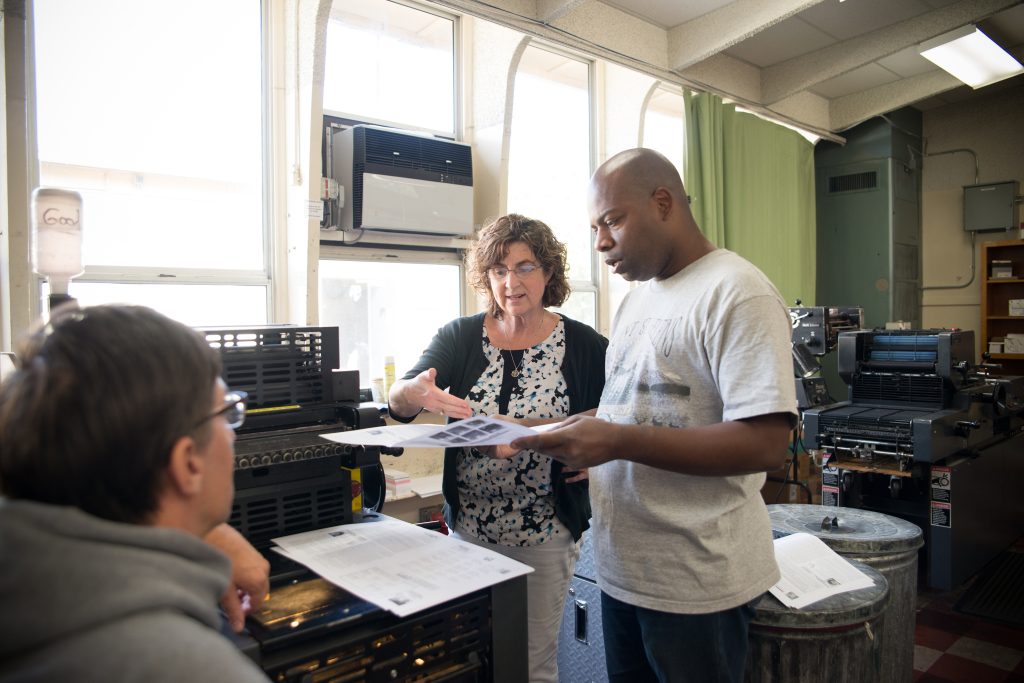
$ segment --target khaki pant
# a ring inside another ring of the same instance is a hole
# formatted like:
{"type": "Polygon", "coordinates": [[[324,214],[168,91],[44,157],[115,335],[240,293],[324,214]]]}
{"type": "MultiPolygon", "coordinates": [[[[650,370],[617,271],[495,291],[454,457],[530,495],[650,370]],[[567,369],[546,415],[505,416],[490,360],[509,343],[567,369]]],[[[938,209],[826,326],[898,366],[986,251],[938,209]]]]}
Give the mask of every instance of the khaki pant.
{"type": "Polygon", "coordinates": [[[534,568],[534,572],[527,575],[529,683],[558,683],[557,649],[565,599],[579,550],[567,529],[562,527],[560,533],[547,542],[534,546],[508,546],[483,542],[460,529],[452,530],[452,537],[493,551],[534,568]]]}

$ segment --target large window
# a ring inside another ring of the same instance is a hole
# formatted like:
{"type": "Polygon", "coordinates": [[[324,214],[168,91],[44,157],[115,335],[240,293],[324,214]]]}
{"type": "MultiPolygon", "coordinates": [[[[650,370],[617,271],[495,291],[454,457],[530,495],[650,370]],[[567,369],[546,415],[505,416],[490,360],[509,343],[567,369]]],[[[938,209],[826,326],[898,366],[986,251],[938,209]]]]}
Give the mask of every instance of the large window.
{"type": "Polygon", "coordinates": [[[563,309],[566,314],[596,327],[597,299],[586,197],[590,169],[590,68],[587,62],[530,45],[524,52],[516,75],[511,130],[508,182],[508,211],[522,214],[544,221],[567,246],[573,293],[563,309]]]}
{"type": "Polygon", "coordinates": [[[663,85],[657,88],[651,97],[645,110],[643,140],[644,147],[656,150],[669,159],[676,167],[682,178],[685,158],[685,122],[684,117],[685,107],[683,95],[677,85],[670,88],[663,85]]]}
{"type": "Polygon", "coordinates": [[[368,387],[375,378],[384,378],[384,356],[394,356],[397,379],[411,368],[440,327],[460,315],[463,278],[456,256],[439,256],[431,262],[398,262],[386,253],[363,253],[350,249],[328,250],[325,255],[334,259],[321,261],[319,280],[319,312],[321,325],[339,326],[340,359],[341,369],[359,369],[361,386],[368,387]]]}
{"type": "Polygon", "coordinates": [[[85,302],[120,301],[149,304],[193,325],[230,319],[259,325],[267,320],[269,277],[264,214],[262,10],[260,0],[182,0],[173,4],[127,0],[36,0],[34,4],[38,153],[41,185],[75,189],[83,195],[83,276],[70,287],[85,302]]]}
{"type": "MultiPolygon", "coordinates": [[[[354,245],[321,244],[318,293],[320,325],[338,326],[341,364],[344,369],[359,369],[361,386],[369,387],[374,379],[384,377],[384,357],[393,355],[398,378],[411,368],[440,326],[462,314],[463,278],[460,258],[452,247],[441,250],[422,248],[431,237],[366,231],[353,236],[335,233],[331,236],[354,245]],[[380,242],[403,243],[400,248],[382,247],[380,242]]],[[[362,123],[381,124],[457,138],[455,18],[405,4],[383,0],[333,0],[327,35],[324,96],[325,128],[362,123]]]]}
{"type": "Polygon", "coordinates": [[[334,0],[328,26],[324,94],[324,111],[365,122],[381,122],[455,135],[454,23],[453,19],[385,0],[334,0]]]}

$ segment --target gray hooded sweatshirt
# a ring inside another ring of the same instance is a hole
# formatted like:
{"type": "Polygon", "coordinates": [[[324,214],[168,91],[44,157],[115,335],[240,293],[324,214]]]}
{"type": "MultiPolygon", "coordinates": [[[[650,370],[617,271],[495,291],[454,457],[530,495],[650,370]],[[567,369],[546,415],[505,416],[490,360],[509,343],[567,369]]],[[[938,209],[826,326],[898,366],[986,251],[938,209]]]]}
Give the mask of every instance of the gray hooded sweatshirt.
{"type": "Polygon", "coordinates": [[[70,508],[17,500],[0,501],[0,681],[143,681],[150,683],[178,681],[268,681],[258,667],[220,633],[218,601],[228,584],[230,569],[228,559],[198,538],[181,531],[110,522],[70,508]]]}

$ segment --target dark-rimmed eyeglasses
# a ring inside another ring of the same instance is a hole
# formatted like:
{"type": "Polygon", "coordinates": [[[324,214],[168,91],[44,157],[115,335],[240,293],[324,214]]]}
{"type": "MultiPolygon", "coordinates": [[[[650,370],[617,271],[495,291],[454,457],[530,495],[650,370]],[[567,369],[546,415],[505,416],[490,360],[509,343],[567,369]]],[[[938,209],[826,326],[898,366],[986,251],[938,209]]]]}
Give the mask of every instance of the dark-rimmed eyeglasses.
{"type": "Polygon", "coordinates": [[[244,423],[246,412],[246,404],[248,396],[247,392],[239,390],[233,390],[225,393],[224,406],[218,410],[208,415],[199,421],[195,426],[197,428],[207,421],[218,417],[223,416],[229,427],[233,429],[237,429],[244,423]]]}
{"type": "Polygon", "coordinates": [[[515,273],[520,279],[528,276],[542,267],[532,263],[522,263],[510,269],[502,265],[496,265],[489,268],[488,273],[496,280],[505,280],[510,272],[515,273]]]}

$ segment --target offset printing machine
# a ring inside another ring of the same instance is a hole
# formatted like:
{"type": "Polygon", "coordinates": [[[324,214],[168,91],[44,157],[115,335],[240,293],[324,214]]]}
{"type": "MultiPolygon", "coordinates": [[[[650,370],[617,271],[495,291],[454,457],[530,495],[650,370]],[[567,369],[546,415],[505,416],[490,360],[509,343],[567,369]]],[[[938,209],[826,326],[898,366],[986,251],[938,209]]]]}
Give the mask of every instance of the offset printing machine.
{"type": "Polygon", "coordinates": [[[1024,472],[1024,378],[989,375],[974,365],[974,334],[970,331],[926,330],[873,330],[840,333],[838,344],[838,372],[848,386],[848,401],[806,409],[803,415],[805,445],[823,450],[822,504],[867,509],[899,517],[921,526],[925,534],[922,564],[926,569],[926,585],[943,590],[954,588],[975,573],[1018,538],[1024,525],[1024,498],[1019,494],[1024,472]]]}
{"type": "Polygon", "coordinates": [[[228,634],[275,681],[457,681],[461,682],[514,681],[525,679],[525,577],[516,578],[401,619],[319,578],[271,550],[272,538],[352,522],[372,523],[378,516],[364,508],[364,497],[382,504],[385,486],[379,458],[390,449],[342,445],[322,439],[321,434],[384,425],[378,407],[359,403],[358,372],[337,371],[339,358],[338,327],[273,326],[260,328],[202,329],[209,343],[221,353],[224,380],[231,388],[248,392],[246,420],[236,435],[234,480],[236,492],[229,522],[271,562],[271,597],[248,618],[245,635],[228,634]]]}

